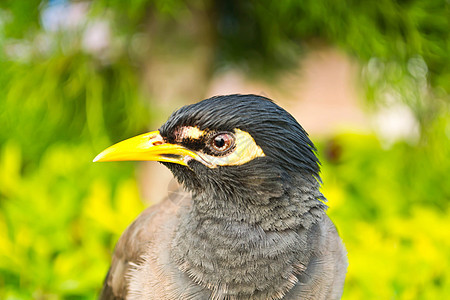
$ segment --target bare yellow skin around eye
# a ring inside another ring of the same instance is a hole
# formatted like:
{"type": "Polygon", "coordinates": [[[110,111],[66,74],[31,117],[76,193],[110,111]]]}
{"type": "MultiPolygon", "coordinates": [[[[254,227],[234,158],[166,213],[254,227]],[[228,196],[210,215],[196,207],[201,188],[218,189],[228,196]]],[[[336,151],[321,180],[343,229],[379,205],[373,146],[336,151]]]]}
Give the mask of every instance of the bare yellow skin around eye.
{"type": "Polygon", "coordinates": [[[235,150],[228,154],[224,156],[215,156],[206,154],[202,152],[197,153],[199,156],[208,167],[213,168],[219,166],[226,166],[241,165],[250,161],[256,158],[265,156],[263,151],[256,143],[249,133],[235,128],[235,150]]]}

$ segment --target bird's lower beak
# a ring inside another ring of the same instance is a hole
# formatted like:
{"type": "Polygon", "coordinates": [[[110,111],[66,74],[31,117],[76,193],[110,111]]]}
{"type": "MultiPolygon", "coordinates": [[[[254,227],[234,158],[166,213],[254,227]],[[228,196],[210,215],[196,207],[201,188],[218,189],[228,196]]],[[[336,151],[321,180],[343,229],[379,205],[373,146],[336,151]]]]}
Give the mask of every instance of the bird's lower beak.
{"type": "Polygon", "coordinates": [[[93,161],[95,162],[114,161],[156,161],[176,163],[187,166],[187,162],[191,159],[197,159],[198,155],[194,152],[180,145],[167,143],[163,139],[158,131],[152,131],[120,142],[108,148],[96,156],[93,161]]]}

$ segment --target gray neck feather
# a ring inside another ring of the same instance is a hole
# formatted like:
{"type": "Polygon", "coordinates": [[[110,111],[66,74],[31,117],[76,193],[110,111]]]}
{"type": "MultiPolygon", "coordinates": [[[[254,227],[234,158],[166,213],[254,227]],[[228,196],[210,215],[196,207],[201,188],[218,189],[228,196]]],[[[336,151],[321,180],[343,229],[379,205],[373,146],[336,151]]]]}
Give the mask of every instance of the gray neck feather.
{"type": "Polygon", "coordinates": [[[306,268],[311,254],[309,237],[314,229],[313,223],[324,214],[326,207],[320,200],[325,200],[319,189],[319,184],[313,176],[304,174],[295,177],[274,193],[258,194],[256,200],[239,197],[223,199],[223,191],[218,193],[216,188],[200,193],[194,193],[192,205],[187,213],[188,217],[182,218],[173,240],[171,254],[181,271],[185,272],[193,281],[211,290],[211,298],[216,299],[225,298],[280,299],[298,282],[297,276],[306,268]]]}

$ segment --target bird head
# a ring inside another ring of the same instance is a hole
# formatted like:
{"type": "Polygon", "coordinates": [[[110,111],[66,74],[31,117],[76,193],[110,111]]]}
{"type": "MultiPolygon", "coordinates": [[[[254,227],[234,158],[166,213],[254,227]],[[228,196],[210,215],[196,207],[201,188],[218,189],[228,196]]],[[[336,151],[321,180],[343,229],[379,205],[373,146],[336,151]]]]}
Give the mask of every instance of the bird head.
{"type": "Polygon", "coordinates": [[[127,160],[150,161],[159,161],[165,164],[186,188],[196,194],[206,190],[218,197],[224,196],[228,198],[232,195],[264,194],[273,195],[283,193],[283,182],[290,182],[298,174],[305,174],[319,180],[319,162],[315,154],[315,148],[305,131],[291,115],[268,98],[254,95],[228,95],[213,97],[194,104],[185,106],[175,111],[159,130],[140,135],[115,144],[99,154],[93,161],[123,161],[127,160]]]}

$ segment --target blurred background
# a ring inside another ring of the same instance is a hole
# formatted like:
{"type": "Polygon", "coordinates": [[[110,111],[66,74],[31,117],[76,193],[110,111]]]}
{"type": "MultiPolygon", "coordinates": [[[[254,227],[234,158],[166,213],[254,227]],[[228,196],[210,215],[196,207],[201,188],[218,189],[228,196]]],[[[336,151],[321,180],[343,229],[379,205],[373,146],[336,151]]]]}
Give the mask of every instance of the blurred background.
{"type": "Polygon", "coordinates": [[[449,105],[450,75],[449,2],[445,0],[371,1],[293,1],[135,0],[131,1],[3,0],[0,4],[0,299],[95,299],[108,268],[113,247],[123,230],[145,207],[161,200],[171,184],[171,174],[157,163],[91,163],[92,159],[103,149],[115,142],[159,127],[175,108],[218,94],[252,93],[270,97],[293,114],[311,135],[322,163],[323,192],[328,199],[329,213],[340,233],[348,250],[349,266],[343,299],[446,299],[450,293],[450,120],[449,105]]]}

